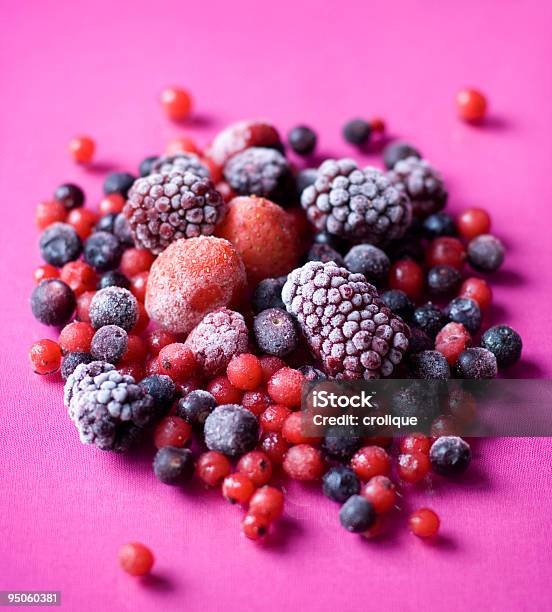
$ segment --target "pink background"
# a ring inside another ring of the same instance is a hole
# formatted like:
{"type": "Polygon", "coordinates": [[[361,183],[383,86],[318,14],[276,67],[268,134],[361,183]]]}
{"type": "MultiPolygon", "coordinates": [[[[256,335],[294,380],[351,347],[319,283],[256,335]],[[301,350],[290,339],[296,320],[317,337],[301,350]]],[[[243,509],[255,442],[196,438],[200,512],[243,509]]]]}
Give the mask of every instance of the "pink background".
{"type": "Polygon", "coordinates": [[[150,452],[128,457],[111,456],[81,445],[63,407],[61,384],[31,375],[25,353],[32,342],[51,333],[32,319],[28,305],[32,269],[40,263],[32,218],[35,205],[63,181],[73,180],[85,187],[89,203],[98,203],[105,169],[133,169],[144,156],[160,152],[169,138],[185,132],[203,144],[228,121],[259,116],[271,118],[284,132],[298,122],[307,122],[320,132],[320,155],[354,154],[339,137],[342,122],[353,115],[384,115],[391,132],[415,143],[446,174],[452,211],[476,204],[492,210],[495,230],[509,246],[507,263],[494,282],[495,300],[492,322],[507,321],[524,337],[524,363],[511,372],[512,377],[550,377],[552,373],[550,322],[552,192],[551,37],[552,10],[549,2],[285,2],[81,1],[3,2],[0,15],[0,136],[2,319],[0,451],[0,589],[60,589],[66,610],[262,610],[448,609],[525,610],[551,607],[550,484],[550,440],[497,440],[477,443],[471,475],[450,486],[440,481],[407,496],[409,504],[432,505],[442,517],[442,537],[434,544],[423,543],[398,527],[383,541],[369,543],[344,532],[338,525],[337,508],[314,488],[290,485],[285,522],[266,546],[257,546],[239,536],[240,511],[222,502],[216,492],[180,491],[157,484],[150,469],[150,452]],[[156,576],[145,583],[131,579],[116,568],[117,546],[134,538],[149,544],[157,554],[156,576]],[[196,99],[197,121],[183,128],[167,122],[156,101],[159,90],[171,82],[189,87],[196,99]],[[490,99],[491,116],[486,126],[476,129],[456,120],[453,102],[455,90],[470,83],[483,89],[490,99]],[[65,150],[68,139],[79,133],[91,134],[98,141],[97,170],[88,172],[71,163],[65,150]]]}

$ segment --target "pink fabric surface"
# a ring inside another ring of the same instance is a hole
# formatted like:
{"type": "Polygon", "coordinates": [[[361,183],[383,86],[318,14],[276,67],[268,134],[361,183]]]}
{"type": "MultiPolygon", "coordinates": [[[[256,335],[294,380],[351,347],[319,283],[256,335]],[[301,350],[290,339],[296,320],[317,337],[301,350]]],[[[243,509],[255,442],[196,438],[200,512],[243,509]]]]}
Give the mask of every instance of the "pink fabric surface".
{"type": "MultiPolygon", "coordinates": [[[[436,479],[430,488],[417,489],[406,497],[407,506],[430,505],[442,516],[442,536],[433,544],[421,542],[397,526],[386,539],[370,543],[345,532],[338,526],[337,507],[313,487],[290,484],[285,518],[272,541],[261,547],[239,537],[240,510],[224,503],[217,492],[175,490],[157,483],[150,469],[151,451],[122,458],[81,446],[63,407],[61,383],[32,375],[25,355],[32,341],[54,334],[33,320],[28,306],[32,269],[40,263],[32,211],[63,180],[81,183],[91,204],[99,201],[104,172],[112,168],[133,171],[144,156],[159,153],[172,135],[189,134],[204,144],[229,121],[260,116],[272,119],[283,132],[303,121],[320,131],[319,157],[355,155],[339,135],[343,121],[355,115],[383,115],[392,134],[412,141],[443,171],[450,189],[450,208],[480,205],[492,211],[494,228],[508,246],[507,264],[492,282],[496,300],[488,323],[505,321],[517,328],[524,338],[524,360],[509,375],[547,378],[552,375],[551,309],[552,148],[551,5],[546,1],[388,2],[185,2],[23,1],[0,6],[0,139],[2,320],[0,448],[0,589],[61,589],[64,609],[72,610],[315,610],[548,610],[552,601],[550,528],[551,502],[550,439],[478,441],[469,475],[453,484],[436,479]],[[144,583],[124,575],[115,564],[118,545],[134,539],[150,544],[157,557],[156,576],[144,583]],[[186,85],[196,97],[195,122],[183,127],[167,122],[157,103],[158,90],[170,83],[186,85]],[[456,119],[453,99],[457,88],[478,85],[489,97],[491,112],[485,127],[473,128],[456,119]],[[98,140],[97,168],[88,171],[73,165],[65,149],[69,138],[84,132],[98,140]]],[[[375,155],[360,160],[381,163],[375,155]]]]}

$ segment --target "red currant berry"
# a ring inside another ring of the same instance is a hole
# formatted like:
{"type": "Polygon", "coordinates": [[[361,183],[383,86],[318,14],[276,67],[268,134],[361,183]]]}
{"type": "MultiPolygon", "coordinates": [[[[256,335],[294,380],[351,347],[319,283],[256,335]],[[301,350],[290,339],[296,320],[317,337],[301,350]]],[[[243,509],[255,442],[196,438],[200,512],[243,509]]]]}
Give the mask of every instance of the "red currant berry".
{"type": "Polygon", "coordinates": [[[300,444],[317,444],[321,442],[321,437],[310,437],[303,435],[303,421],[301,412],[292,412],[286,419],[281,430],[283,436],[288,443],[293,445],[300,444]]]}
{"type": "Polygon", "coordinates": [[[120,361],[119,365],[126,365],[130,363],[143,363],[147,356],[147,346],[145,341],[137,335],[129,334],[128,337],[128,342],[127,349],[120,361]]]}
{"type": "Polygon", "coordinates": [[[41,375],[47,375],[56,372],[61,366],[62,355],[60,346],[54,341],[48,339],[44,339],[36,342],[32,345],[28,355],[31,366],[34,372],[41,375]]]}
{"type": "Polygon", "coordinates": [[[426,255],[426,263],[428,268],[432,268],[436,266],[447,265],[461,271],[464,265],[466,258],[466,252],[463,245],[457,238],[445,236],[434,239],[429,245],[426,255]]]}
{"type": "Polygon", "coordinates": [[[374,117],[369,122],[372,132],[377,133],[384,133],[386,128],[384,119],[383,119],[379,117],[374,117]]]}
{"type": "Polygon", "coordinates": [[[140,273],[149,271],[156,257],[149,250],[138,248],[129,248],[122,254],[120,265],[120,271],[130,279],[140,273]]]}
{"type": "Polygon", "coordinates": [[[173,120],[181,120],[186,118],[190,113],[192,106],[192,102],[190,94],[186,90],[176,87],[170,87],[165,89],[161,93],[161,103],[166,114],[173,120]]]}
{"type": "Polygon", "coordinates": [[[377,515],[372,525],[369,529],[359,535],[366,539],[369,540],[376,538],[382,534],[384,527],[384,522],[381,515],[377,515]]]}
{"type": "Polygon", "coordinates": [[[291,447],[286,453],[283,464],[284,471],[292,478],[296,480],[305,481],[317,480],[323,475],[325,468],[325,462],[319,450],[310,445],[305,444],[302,444],[291,447]]]}
{"type": "Polygon", "coordinates": [[[487,101],[484,95],[476,89],[463,89],[458,92],[456,96],[456,104],[458,113],[461,118],[470,122],[480,122],[485,116],[487,108],[487,101]]]}
{"type": "Polygon", "coordinates": [[[266,484],[270,479],[272,475],[272,465],[266,453],[259,451],[252,451],[242,456],[237,464],[237,468],[239,472],[246,475],[253,483],[256,487],[260,487],[266,484]]]}
{"type": "Polygon", "coordinates": [[[450,365],[454,365],[457,361],[459,356],[471,343],[471,337],[469,333],[466,329],[463,324],[452,322],[444,326],[436,336],[435,345],[435,349],[441,353],[447,360],[450,365]]]}
{"type": "Polygon", "coordinates": [[[148,376],[162,374],[160,363],[158,357],[153,357],[146,362],[146,371],[148,376]]]}
{"type": "Polygon", "coordinates": [[[89,352],[90,350],[92,340],[96,330],[87,322],[74,321],[65,326],[61,331],[58,341],[63,353],[78,352],[89,352]]]}
{"type": "Polygon", "coordinates": [[[219,405],[228,404],[241,404],[243,392],[232,385],[226,376],[219,376],[210,381],[207,387],[207,391],[212,394],[219,405]]]}
{"type": "Polygon", "coordinates": [[[146,374],[143,364],[135,362],[130,362],[128,363],[122,363],[118,364],[117,368],[118,372],[122,375],[126,375],[131,376],[138,382],[145,378],[146,374]]]}
{"type": "Polygon", "coordinates": [[[192,426],[185,420],[177,416],[167,416],[160,421],[155,430],[154,435],[154,443],[157,448],[169,447],[182,448],[186,447],[190,442],[192,438],[192,426]]]}
{"type": "Polygon", "coordinates": [[[401,480],[410,483],[419,483],[429,472],[431,467],[428,455],[421,453],[415,453],[413,454],[402,454],[398,457],[397,472],[401,480]]]}
{"type": "Polygon", "coordinates": [[[252,354],[245,353],[237,355],[234,355],[228,364],[226,374],[231,384],[235,387],[244,391],[256,389],[262,383],[262,370],[259,358],[252,354]]]}
{"type": "Polygon", "coordinates": [[[266,409],[260,416],[259,423],[263,431],[268,432],[281,432],[284,422],[291,413],[291,411],[285,406],[278,404],[273,404],[266,409]]]}
{"type": "Polygon", "coordinates": [[[177,342],[168,345],[161,349],[158,356],[161,370],[161,373],[170,376],[175,382],[182,382],[191,377],[195,371],[196,363],[194,355],[189,347],[182,343],[177,342]]]}
{"type": "Polygon", "coordinates": [[[270,486],[265,485],[256,491],[252,497],[249,504],[249,512],[255,514],[266,517],[271,522],[282,515],[284,506],[284,495],[280,489],[270,486]]]}
{"type": "Polygon", "coordinates": [[[123,570],[129,574],[135,576],[144,576],[150,573],[154,563],[154,557],[150,549],[141,543],[132,542],[122,546],[119,550],[118,555],[119,563],[123,570]]]}
{"type": "Polygon", "coordinates": [[[410,298],[415,299],[419,297],[422,291],[424,283],[424,275],[421,266],[414,261],[409,259],[405,259],[397,261],[393,264],[389,272],[389,286],[393,289],[397,289],[402,291],[407,294],[410,298]]]}
{"type": "Polygon", "coordinates": [[[212,487],[219,486],[226,477],[230,474],[231,468],[231,463],[225,455],[216,451],[208,451],[199,456],[196,467],[196,473],[201,480],[207,485],[212,487]]]}
{"type": "Polygon", "coordinates": [[[400,446],[401,453],[407,454],[420,453],[429,454],[432,442],[429,437],[421,433],[412,433],[401,439],[400,446]]]}
{"type": "Polygon", "coordinates": [[[56,222],[64,222],[67,217],[67,210],[60,202],[54,201],[49,202],[43,202],[38,205],[35,212],[35,224],[39,230],[43,230],[50,225],[56,222]]]}
{"type": "Polygon", "coordinates": [[[274,356],[262,356],[260,359],[263,376],[263,383],[267,383],[270,378],[279,370],[287,366],[282,359],[274,356]]]}
{"type": "Polygon", "coordinates": [[[408,522],[410,531],[415,535],[419,537],[426,538],[435,536],[438,532],[440,525],[440,520],[437,514],[432,510],[428,508],[421,508],[411,514],[408,522]]]}
{"type": "Polygon", "coordinates": [[[131,279],[131,285],[130,289],[133,294],[139,302],[144,303],[147,285],[147,281],[149,276],[149,272],[147,271],[138,274],[131,279]]]}
{"type": "Polygon", "coordinates": [[[58,269],[53,266],[49,264],[44,264],[35,269],[33,273],[33,277],[36,284],[38,284],[43,280],[59,277],[59,273],[58,269]]]}
{"type": "Polygon", "coordinates": [[[375,511],[380,514],[386,513],[392,509],[395,504],[397,495],[394,483],[387,476],[374,476],[368,481],[361,494],[373,505],[375,511]]]}
{"type": "Polygon", "coordinates": [[[248,513],[242,521],[241,525],[242,533],[249,539],[256,541],[265,536],[270,526],[270,521],[264,516],[251,513],[248,513]]]}
{"type": "Polygon", "coordinates": [[[359,478],[366,481],[375,476],[390,474],[391,466],[391,462],[389,456],[385,450],[378,446],[365,446],[357,451],[351,460],[351,466],[353,470],[359,478]]]}
{"type": "Polygon", "coordinates": [[[459,297],[471,298],[478,303],[479,307],[483,310],[487,309],[490,305],[492,301],[492,290],[485,280],[474,277],[467,278],[460,288],[459,297]]]}
{"type": "Polygon", "coordinates": [[[193,153],[197,155],[201,153],[195,142],[191,139],[187,137],[181,136],[172,139],[168,142],[164,152],[165,156],[171,156],[186,152],[193,153]]]}
{"type": "Polygon", "coordinates": [[[82,261],[71,261],[64,265],[60,272],[60,279],[64,282],[71,288],[77,297],[87,291],[95,291],[97,284],[97,275],[94,269],[89,265],[82,261]]]}
{"type": "Polygon", "coordinates": [[[267,386],[267,390],[270,397],[274,402],[291,408],[295,408],[299,407],[301,403],[302,385],[305,379],[304,375],[297,370],[286,367],[277,371],[269,380],[267,386]]]}
{"type": "Polygon", "coordinates": [[[74,160],[79,163],[87,163],[92,160],[95,150],[95,144],[94,140],[86,136],[80,136],[71,140],[69,144],[69,152],[74,160]]]}
{"type": "Polygon", "coordinates": [[[237,472],[226,477],[223,482],[222,489],[223,496],[232,504],[238,503],[244,505],[248,503],[252,496],[255,490],[255,486],[251,480],[245,475],[239,472],[237,472]]]}
{"type": "Polygon", "coordinates": [[[281,465],[287,452],[289,447],[281,433],[275,432],[267,433],[262,436],[259,445],[260,449],[267,454],[273,465],[281,465]]]}
{"type": "Polygon", "coordinates": [[[90,322],[90,316],[89,314],[90,304],[96,292],[94,291],[87,291],[80,295],[77,299],[77,305],[76,312],[78,320],[84,322],[90,322]]]}
{"type": "Polygon", "coordinates": [[[177,385],[180,393],[182,397],[186,396],[191,392],[196,390],[203,389],[204,385],[202,380],[195,377],[177,385]]]}
{"type": "Polygon", "coordinates": [[[138,312],[138,319],[135,325],[132,329],[132,333],[136,334],[140,334],[146,330],[149,324],[149,317],[146,310],[144,306],[141,302],[137,302],[138,312]]]}
{"type": "Polygon", "coordinates": [[[84,208],[74,208],[68,214],[67,221],[75,230],[81,239],[84,240],[89,237],[98,219],[96,214],[88,209],[84,208]]]}
{"type": "Polygon", "coordinates": [[[101,201],[99,205],[99,210],[101,215],[113,214],[117,214],[121,212],[125,204],[125,198],[121,194],[117,193],[111,193],[113,194],[106,195],[101,201]]]}
{"type": "Polygon", "coordinates": [[[252,391],[248,391],[242,396],[241,405],[249,410],[259,417],[267,408],[270,404],[270,399],[267,394],[260,390],[256,390],[252,391]]]}
{"type": "Polygon", "coordinates": [[[458,217],[456,221],[459,235],[467,241],[471,240],[479,235],[489,233],[491,225],[491,219],[488,213],[484,210],[480,208],[469,208],[462,212],[458,217]]]}
{"type": "Polygon", "coordinates": [[[172,344],[176,342],[176,337],[169,332],[161,329],[157,329],[150,332],[147,336],[148,351],[154,356],[157,356],[161,350],[166,346],[172,344]]]}

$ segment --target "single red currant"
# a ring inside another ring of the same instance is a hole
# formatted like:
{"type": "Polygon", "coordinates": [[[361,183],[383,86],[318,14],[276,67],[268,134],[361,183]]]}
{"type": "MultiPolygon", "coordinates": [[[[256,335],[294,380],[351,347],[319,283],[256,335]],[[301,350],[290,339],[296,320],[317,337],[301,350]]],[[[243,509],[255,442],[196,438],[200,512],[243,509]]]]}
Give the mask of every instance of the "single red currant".
{"type": "Polygon", "coordinates": [[[119,550],[118,555],[119,563],[123,570],[129,574],[135,576],[144,576],[150,573],[155,561],[154,557],[150,549],[141,543],[136,542],[132,542],[122,546],[119,550]]]}
{"type": "Polygon", "coordinates": [[[259,451],[250,451],[241,457],[237,464],[237,468],[239,472],[246,475],[253,483],[257,487],[267,484],[272,475],[272,464],[266,453],[259,451]]]}
{"type": "Polygon", "coordinates": [[[61,366],[62,355],[60,347],[56,342],[48,339],[44,339],[36,342],[32,345],[28,355],[31,366],[34,372],[41,375],[47,375],[56,372],[61,366]]]}
{"type": "Polygon", "coordinates": [[[192,426],[185,420],[177,416],[167,416],[159,422],[154,433],[154,443],[157,448],[169,447],[182,448],[186,447],[190,442],[192,438],[192,426]]]}
{"type": "Polygon", "coordinates": [[[479,235],[489,233],[491,226],[491,219],[489,215],[484,209],[478,208],[469,208],[462,212],[458,217],[456,221],[459,235],[467,241],[471,240],[479,235]]]}
{"type": "Polygon", "coordinates": [[[259,358],[254,355],[246,353],[243,353],[238,355],[234,355],[227,366],[226,374],[231,384],[235,387],[244,391],[249,391],[257,388],[262,383],[262,368],[259,358]]]}
{"type": "Polygon", "coordinates": [[[412,454],[401,454],[398,458],[397,469],[397,473],[400,479],[409,483],[419,483],[430,472],[431,467],[428,455],[421,453],[416,453],[412,454]]]}
{"type": "Polygon", "coordinates": [[[192,100],[190,95],[186,90],[176,87],[170,87],[165,89],[161,93],[161,103],[166,114],[173,120],[181,120],[186,118],[190,113],[192,106],[192,100]]]}
{"type": "Polygon", "coordinates": [[[223,496],[232,504],[238,503],[244,505],[248,503],[252,496],[255,490],[255,486],[251,480],[244,473],[237,472],[226,477],[223,482],[222,489],[223,496]]]}
{"type": "Polygon", "coordinates": [[[305,379],[304,375],[297,370],[291,368],[285,367],[273,374],[269,380],[267,386],[267,390],[270,397],[274,402],[291,408],[295,408],[299,407],[301,403],[302,385],[305,379]]]}
{"type": "Polygon", "coordinates": [[[196,473],[201,480],[207,485],[211,487],[219,486],[226,477],[230,474],[231,468],[231,463],[225,455],[216,451],[208,451],[199,456],[196,466],[196,473]]]}
{"type": "Polygon", "coordinates": [[[407,294],[410,298],[415,299],[419,297],[423,289],[424,283],[424,275],[421,266],[414,261],[409,259],[405,259],[397,261],[393,264],[389,272],[389,286],[393,289],[397,289],[402,291],[407,294]]]}
{"type": "Polygon", "coordinates": [[[373,476],[362,489],[362,494],[373,506],[375,511],[380,514],[386,513],[392,509],[395,504],[397,495],[395,485],[387,476],[373,476]]]}
{"type": "Polygon", "coordinates": [[[260,415],[259,424],[264,432],[281,432],[285,421],[292,412],[286,407],[280,404],[272,404],[260,415]]]}
{"type": "Polygon", "coordinates": [[[420,508],[411,514],[408,522],[410,531],[415,535],[419,537],[426,538],[433,537],[438,533],[440,525],[440,520],[437,514],[432,510],[428,508],[420,508]]]}
{"type": "Polygon", "coordinates": [[[281,490],[271,486],[265,485],[258,489],[251,498],[249,505],[249,512],[255,514],[266,517],[271,522],[282,515],[284,506],[284,496],[281,490]]]}
{"type": "Polygon", "coordinates": [[[94,140],[86,136],[80,136],[71,140],[69,144],[69,152],[74,160],[79,163],[87,163],[92,160],[95,150],[95,144],[94,140]]]}
{"type": "Polygon", "coordinates": [[[232,385],[226,376],[219,376],[210,381],[207,386],[207,391],[212,394],[219,405],[228,404],[240,404],[243,396],[243,392],[232,385]]]}
{"type": "Polygon", "coordinates": [[[480,122],[485,116],[487,108],[487,101],[484,95],[476,89],[468,88],[459,91],[456,96],[456,105],[459,116],[466,121],[471,122],[480,122]]]}
{"type": "Polygon", "coordinates": [[[415,432],[408,435],[400,440],[400,447],[401,453],[406,454],[420,453],[429,454],[432,442],[430,438],[424,434],[415,432]]]}
{"type": "Polygon", "coordinates": [[[325,462],[319,450],[310,445],[305,444],[302,444],[291,447],[286,453],[283,464],[284,471],[292,478],[296,480],[305,481],[317,480],[323,475],[325,467],[325,462]]]}
{"type": "Polygon", "coordinates": [[[487,309],[490,305],[492,301],[492,290],[485,280],[474,277],[470,277],[464,281],[460,289],[459,297],[471,298],[478,303],[479,307],[483,310],[487,309]]]}
{"type": "Polygon", "coordinates": [[[391,469],[391,462],[388,454],[383,448],[376,446],[365,446],[357,451],[351,460],[351,467],[358,477],[366,481],[376,476],[389,474],[391,469]]]}

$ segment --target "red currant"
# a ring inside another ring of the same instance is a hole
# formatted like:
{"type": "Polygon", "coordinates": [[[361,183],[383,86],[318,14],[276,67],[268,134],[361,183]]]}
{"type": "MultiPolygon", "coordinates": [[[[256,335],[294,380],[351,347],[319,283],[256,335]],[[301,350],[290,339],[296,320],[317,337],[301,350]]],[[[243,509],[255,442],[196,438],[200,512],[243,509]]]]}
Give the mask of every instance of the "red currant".
{"type": "Polygon", "coordinates": [[[397,289],[401,290],[414,300],[419,297],[422,291],[424,283],[424,275],[421,266],[414,261],[409,259],[406,259],[397,261],[393,264],[389,272],[389,286],[393,289],[397,289]]]}
{"type": "Polygon", "coordinates": [[[252,496],[255,490],[255,486],[249,477],[239,472],[237,472],[226,477],[223,482],[222,489],[223,496],[232,504],[238,503],[244,505],[248,503],[252,496]]]}
{"type": "Polygon", "coordinates": [[[162,348],[168,345],[172,344],[176,342],[176,337],[171,333],[162,329],[158,329],[150,332],[147,337],[148,350],[153,356],[157,356],[162,348]]]}
{"type": "Polygon", "coordinates": [[[398,457],[397,472],[401,480],[410,483],[416,483],[421,481],[429,472],[431,467],[428,455],[421,453],[415,453],[411,454],[402,454],[398,457]]]}
{"type": "Polygon", "coordinates": [[[158,356],[161,373],[170,376],[175,382],[182,382],[191,377],[195,371],[196,363],[194,355],[189,347],[182,343],[177,342],[168,345],[161,349],[158,356]]]}
{"type": "Polygon", "coordinates": [[[230,475],[231,467],[231,463],[225,455],[216,451],[208,451],[199,456],[196,466],[196,473],[201,480],[207,485],[213,487],[220,485],[226,476],[230,475]]]}
{"type": "Polygon", "coordinates": [[[267,433],[262,436],[260,441],[259,446],[267,455],[271,461],[273,465],[280,465],[283,463],[285,455],[289,447],[281,433],[275,432],[267,433]]]}
{"type": "Polygon", "coordinates": [[[292,478],[296,480],[305,481],[317,480],[323,475],[325,467],[325,462],[319,450],[310,445],[305,444],[302,444],[291,447],[286,453],[283,464],[284,471],[292,478]]]}
{"type": "Polygon", "coordinates": [[[391,462],[389,456],[385,450],[378,446],[365,446],[357,451],[351,460],[351,467],[360,479],[367,481],[375,476],[389,474],[391,467],[391,462]]]}
{"type": "Polygon", "coordinates": [[[492,301],[492,290],[485,280],[474,277],[470,277],[464,281],[460,289],[459,296],[462,297],[470,298],[477,302],[480,308],[483,310],[487,309],[490,305],[492,301]]]}
{"type": "Polygon", "coordinates": [[[149,272],[145,271],[138,274],[131,279],[131,285],[130,289],[133,294],[139,302],[144,303],[147,285],[147,281],[149,276],[149,272]]]}
{"type": "Polygon", "coordinates": [[[35,212],[35,223],[39,230],[43,230],[50,225],[56,222],[64,222],[67,217],[67,210],[60,202],[54,201],[49,202],[43,202],[38,205],[35,212]]]}
{"type": "Polygon", "coordinates": [[[33,273],[33,277],[36,284],[38,284],[43,280],[59,277],[59,273],[58,269],[53,266],[49,264],[44,264],[35,269],[33,273]]]}
{"type": "Polygon", "coordinates": [[[405,454],[420,453],[429,454],[432,442],[429,437],[421,433],[412,433],[401,439],[400,446],[401,452],[405,454]]]}
{"type": "Polygon", "coordinates": [[[253,483],[257,487],[265,485],[270,479],[272,475],[272,465],[266,453],[259,451],[252,451],[242,456],[238,462],[237,467],[239,472],[246,475],[253,483]]]}
{"type": "Polygon", "coordinates": [[[471,122],[480,122],[485,116],[487,108],[487,101],[484,95],[479,90],[467,88],[459,91],[456,96],[456,106],[460,117],[465,120],[471,122]]]}
{"type": "Polygon", "coordinates": [[[249,504],[249,512],[255,514],[266,517],[271,522],[282,515],[284,506],[284,495],[280,489],[270,486],[265,485],[256,491],[252,497],[249,504]]]}
{"type": "Polygon", "coordinates": [[[286,419],[281,430],[283,436],[288,443],[293,445],[300,444],[317,444],[321,442],[321,437],[310,437],[303,435],[303,421],[301,412],[292,412],[286,419]]]}
{"type": "Polygon", "coordinates": [[[121,360],[119,365],[124,365],[136,362],[144,362],[147,356],[147,346],[145,341],[137,335],[129,334],[128,337],[128,342],[127,349],[121,360]]]}
{"type": "Polygon", "coordinates": [[[199,156],[200,151],[195,142],[191,139],[187,137],[181,136],[172,139],[168,142],[164,152],[165,156],[171,156],[186,152],[193,153],[199,156]]]}
{"type": "Polygon", "coordinates": [[[278,404],[272,404],[260,416],[259,423],[263,431],[268,432],[281,432],[284,422],[291,413],[291,411],[285,406],[278,404]]]}
{"type": "Polygon", "coordinates": [[[411,514],[408,522],[410,531],[415,535],[419,537],[426,538],[435,536],[438,532],[440,525],[440,520],[437,514],[432,510],[428,508],[420,508],[411,514]]]}
{"type": "Polygon", "coordinates": [[[150,549],[141,543],[132,542],[122,546],[119,550],[118,555],[119,563],[123,570],[129,574],[135,576],[144,576],[150,573],[155,561],[154,557],[150,549]]]}
{"type": "Polygon", "coordinates": [[[64,265],[60,272],[60,279],[64,282],[71,288],[77,297],[87,291],[95,291],[97,284],[97,275],[94,269],[89,265],[82,261],[71,261],[64,265]]]}
{"type": "Polygon", "coordinates": [[[367,483],[362,491],[362,495],[370,502],[371,502],[376,512],[382,514],[391,510],[395,503],[397,494],[395,485],[393,483],[388,477],[380,475],[372,477],[367,483]]]}
{"type": "Polygon", "coordinates": [[[176,87],[171,87],[164,89],[161,93],[161,103],[167,115],[174,120],[181,120],[187,117],[191,111],[192,101],[190,94],[186,90],[176,87]]]}
{"type": "Polygon", "coordinates": [[[94,140],[86,136],[80,136],[71,140],[69,144],[69,151],[74,160],[79,163],[87,163],[92,160],[95,150],[95,144],[94,140]]]}
{"type": "Polygon", "coordinates": [[[267,394],[260,390],[254,390],[245,392],[241,401],[241,405],[249,410],[259,417],[267,408],[270,404],[270,399],[267,394]]]}
{"type": "Polygon", "coordinates": [[[242,521],[241,525],[242,533],[248,538],[255,541],[260,539],[265,536],[270,526],[270,522],[266,516],[248,513],[242,521]]]}
{"type": "Polygon", "coordinates": [[[77,306],[76,311],[78,320],[84,322],[90,322],[90,316],[89,314],[90,304],[96,292],[94,291],[87,291],[80,295],[77,299],[77,306]]]}
{"type": "Polygon", "coordinates": [[[61,331],[58,341],[63,353],[78,352],[90,352],[91,343],[95,333],[95,329],[87,322],[74,321],[65,326],[61,331]]]}
{"type": "Polygon", "coordinates": [[[154,435],[154,444],[158,449],[168,446],[178,448],[184,448],[190,443],[192,436],[192,426],[185,420],[177,416],[167,416],[160,421],[155,430],[154,435]]]}
{"type": "Polygon", "coordinates": [[[458,428],[457,424],[452,416],[448,415],[440,415],[432,421],[430,431],[432,438],[435,439],[441,436],[445,436],[458,435],[458,428]]]}
{"type": "Polygon", "coordinates": [[[460,271],[462,270],[466,257],[466,252],[463,245],[457,238],[445,236],[434,239],[429,245],[426,255],[426,263],[428,268],[432,268],[436,266],[448,265],[460,271]]]}
{"type": "Polygon", "coordinates": [[[484,210],[480,208],[469,208],[462,212],[458,217],[456,221],[459,235],[467,241],[471,240],[479,235],[489,233],[491,225],[491,219],[488,213],[484,210]]]}
{"type": "Polygon", "coordinates": [[[84,240],[90,236],[94,227],[98,220],[97,214],[87,208],[74,208],[68,214],[67,221],[75,230],[81,239],[84,240]]]}
{"type": "Polygon", "coordinates": [[[219,376],[210,381],[206,389],[212,394],[219,405],[228,404],[240,404],[243,396],[243,392],[232,385],[226,376],[219,376]]]}
{"type": "Polygon", "coordinates": [[[138,310],[138,319],[135,325],[132,329],[132,333],[136,334],[140,334],[146,330],[149,324],[149,317],[146,310],[144,306],[141,302],[137,302],[138,310]]]}
{"type": "Polygon", "coordinates": [[[285,362],[281,359],[277,357],[273,356],[262,356],[260,359],[263,376],[263,382],[267,383],[270,378],[279,370],[286,366],[285,362]]]}
{"type": "Polygon", "coordinates": [[[138,248],[129,248],[122,254],[120,265],[120,271],[130,279],[140,273],[148,271],[156,258],[149,250],[138,248]]]}
{"type": "Polygon", "coordinates": [[[227,366],[227,376],[231,384],[235,387],[244,391],[249,391],[257,388],[262,383],[262,369],[260,361],[254,354],[243,353],[238,355],[234,355],[227,366]]]}
{"type": "Polygon", "coordinates": [[[121,194],[117,193],[111,193],[113,194],[106,195],[101,201],[99,205],[99,210],[101,215],[113,214],[117,214],[121,212],[124,206],[125,202],[125,198],[121,194]]]}
{"type": "Polygon", "coordinates": [[[130,362],[128,363],[122,363],[118,364],[117,369],[120,374],[132,376],[137,383],[147,376],[143,364],[135,362],[130,362]]]}
{"type": "Polygon", "coordinates": [[[305,379],[304,375],[297,370],[291,368],[285,367],[273,374],[269,380],[267,386],[267,390],[270,397],[275,403],[283,404],[285,406],[293,408],[299,407],[301,403],[302,385],[305,379]]]}
{"type": "Polygon", "coordinates": [[[32,345],[29,354],[29,361],[34,372],[41,375],[51,374],[58,371],[61,365],[62,355],[60,347],[56,342],[48,339],[44,339],[36,342],[32,345]]]}

